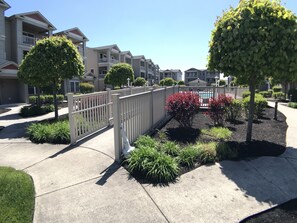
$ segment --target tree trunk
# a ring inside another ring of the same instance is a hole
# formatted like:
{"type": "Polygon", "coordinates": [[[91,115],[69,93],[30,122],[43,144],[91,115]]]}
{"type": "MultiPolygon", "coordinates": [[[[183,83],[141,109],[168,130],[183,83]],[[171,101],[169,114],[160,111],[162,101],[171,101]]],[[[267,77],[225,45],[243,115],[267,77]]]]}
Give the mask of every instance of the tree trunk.
{"type": "Polygon", "coordinates": [[[246,141],[249,142],[251,141],[252,137],[252,127],[253,123],[254,111],[255,91],[255,84],[253,80],[249,82],[251,83],[250,84],[249,89],[251,93],[250,96],[249,112],[248,123],[247,130],[246,141]]]}
{"type": "Polygon", "coordinates": [[[54,84],[53,89],[54,104],[55,116],[55,120],[58,120],[58,108],[57,93],[57,89],[56,84],[54,84]]]}
{"type": "Polygon", "coordinates": [[[36,87],[37,95],[37,105],[40,109],[41,105],[40,92],[40,88],[38,87],[36,87]]]}

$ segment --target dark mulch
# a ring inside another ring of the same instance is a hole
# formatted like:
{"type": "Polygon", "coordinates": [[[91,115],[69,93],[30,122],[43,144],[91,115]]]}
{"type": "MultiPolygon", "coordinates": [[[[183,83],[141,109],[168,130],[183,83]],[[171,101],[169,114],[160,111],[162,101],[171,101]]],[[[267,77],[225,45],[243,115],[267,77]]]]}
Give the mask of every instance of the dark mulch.
{"type": "Polygon", "coordinates": [[[241,221],[241,223],[276,223],[280,222],[285,223],[296,223],[297,221],[297,199],[293,199],[285,203],[257,214],[251,216],[241,221]]]}
{"type": "MultiPolygon", "coordinates": [[[[282,113],[278,112],[278,120],[274,120],[274,108],[267,107],[264,112],[262,117],[253,123],[253,133],[252,135],[253,141],[249,143],[245,143],[247,126],[247,121],[243,118],[236,121],[236,123],[225,122],[225,127],[229,128],[232,132],[231,139],[227,142],[230,146],[238,148],[239,152],[239,157],[256,156],[276,156],[282,154],[286,148],[286,131],[287,129],[286,118],[282,113]]],[[[204,111],[202,111],[196,115],[194,119],[192,128],[180,128],[178,122],[172,119],[163,127],[158,131],[165,132],[169,140],[173,140],[182,145],[186,145],[190,143],[194,143],[199,140],[205,142],[213,140],[203,136],[200,133],[201,129],[209,128],[213,127],[212,121],[208,116],[204,115],[204,111]]],[[[153,136],[158,139],[158,133],[153,136]]]]}
{"type": "Polygon", "coordinates": [[[0,108],[0,114],[10,111],[12,109],[0,108]]]}

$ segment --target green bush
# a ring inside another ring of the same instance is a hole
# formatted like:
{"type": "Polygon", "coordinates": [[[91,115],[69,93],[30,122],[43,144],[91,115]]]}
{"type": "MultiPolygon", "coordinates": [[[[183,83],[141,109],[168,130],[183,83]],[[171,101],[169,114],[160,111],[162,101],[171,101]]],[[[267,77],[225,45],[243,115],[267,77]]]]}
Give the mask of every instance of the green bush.
{"type": "Polygon", "coordinates": [[[33,105],[33,104],[37,103],[37,96],[29,96],[29,103],[33,105]]]}
{"type": "Polygon", "coordinates": [[[250,91],[244,91],[242,94],[242,98],[246,98],[246,97],[250,96],[250,91]]]}
{"type": "Polygon", "coordinates": [[[177,85],[185,85],[185,82],[181,80],[177,82],[177,85]]]}
{"type": "Polygon", "coordinates": [[[297,109],[297,103],[295,102],[289,102],[288,105],[289,107],[297,109]]]}
{"type": "MultiPolygon", "coordinates": [[[[255,94],[255,104],[254,115],[254,119],[256,119],[260,118],[264,110],[267,106],[268,105],[267,101],[263,96],[259,94],[255,94]]],[[[250,96],[249,96],[243,99],[243,105],[245,112],[247,118],[249,115],[249,110],[250,96]]]]}
{"type": "Polygon", "coordinates": [[[29,138],[32,142],[39,143],[45,143],[62,144],[66,144],[70,143],[70,133],[69,122],[65,120],[63,121],[57,121],[53,123],[46,123],[48,122],[40,123],[34,123],[30,125],[27,129],[27,133],[29,134],[29,138]]]}
{"type": "Polygon", "coordinates": [[[161,80],[160,81],[160,85],[163,86],[171,86],[175,84],[175,81],[171,78],[165,78],[161,80]]]}
{"type": "Polygon", "coordinates": [[[297,89],[290,89],[288,92],[289,100],[290,98],[291,102],[297,102],[297,89]]]}
{"type": "MultiPolygon", "coordinates": [[[[40,95],[40,100],[41,104],[53,104],[54,100],[54,99],[53,95],[40,95]]],[[[33,104],[37,104],[37,98],[39,98],[35,95],[33,96],[29,96],[29,103],[33,105],[33,104]]],[[[57,97],[58,103],[59,103],[63,102],[64,98],[64,95],[60,94],[58,94],[57,97]]]]}
{"type": "Polygon", "coordinates": [[[273,95],[274,99],[282,100],[285,99],[285,93],[281,92],[274,92],[273,95]]]}
{"type": "Polygon", "coordinates": [[[283,91],[282,90],[282,87],[280,86],[275,86],[272,88],[274,93],[279,92],[283,91]]]}
{"type": "Polygon", "coordinates": [[[64,95],[62,94],[58,94],[57,97],[58,103],[62,103],[64,100],[64,95]]]}
{"type": "Polygon", "coordinates": [[[54,111],[54,106],[52,105],[44,105],[40,107],[37,106],[37,105],[29,106],[22,107],[20,112],[20,116],[25,117],[31,117],[43,115],[54,111]]]}
{"type": "Polygon", "coordinates": [[[203,129],[202,128],[201,133],[212,137],[216,139],[225,140],[229,139],[231,137],[232,133],[228,128],[218,127],[214,127],[210,129],[203,129]]]}
{"type": "Polygon", "coordinates": [[[45,101],[44,99],[44,103],[51,104],[55,103],[54,102],[54,98],[53,95],[44,95],[45,101]]]}
{"type": "Polygon", "coordinates": [[[228,144],[221,142],[223,143],[219,143],[216,145],[216,149],[217,159],[220,160],[233,159],[238,157],[238,152],[236,148],[231,148],[228,144]]]}
{"type": "Polygon", "coordinates": [[[154,182],[160,182],[165,183],[170,182],[175,180],[179,172],[179,168],[177,163],[175,159],[161,152],[159,152],[155,149],[151,147],[144,147],[144,146],[134,150],[129,156],[127,160],[128,165],[127,167],[130,173],[140,174],[146,177],[146,179],[150,180],[154,182]]]}
{"type": "Polygon", "coordinates": [[[135,147],[140,148],[140,147],[144,147],[157,148],[158,144],[156,140],[155,140],[149,136],[142,135],[137,138],[137,139],[134,143],[135,147]]]}
{"type": "Polygon", "coordinates": [[[189,146],[181,150],[180,155],[179,153],[178,161],[180,164],[180,165],[185,167],[190,168],[194,167],[195,163],[198,161],[199,155],[199,150],[196,148],[192,146],[189,146]]]}
{"type": "Polygon", "coordinates": [[[217,143],[213,142],[209,143],[205,143],[199,144],[197,146],[198,152],[198,156],[202,164],[213,163],[217,160],[217,155],[216,151],[217,143]]]}
{"type": "Polygon", "coordinates": [[[122,88],[118,86],[116,86],[115,85],[114,90],[120,90],[122,88]]]}
{"type": "Polygon", "coordinates": [[[165,143],[160,146],[160,151],[161,151],[168,155],[175,157],[179,155],[181,150],[179,146],[175,143],[171,141],[166,141],[165,143]]]}
{"type": "Polygon", "coordinates": [[[260,94],[265,98],[270,98],[272,96],[272,92],[270,91],[260,91],[259,94],[260,94]]]}
{"type": "Polygon", "coordinates": [[[137,77],[134,82],[134,86],[145,86],[146,82],[146,80],[142,77],[137,77]]]}
{"type": "Polygon", "coordinates": [[[81,93],[85,94],[88,93],[92,93],[94,89],[94,85],[89,83],[87,83],[81,82],[83,83],[79,83],[79,88],[81,93]]]}
{"type": "Polygon", "coordinates": [[[241,117],[242,113],[242,100],[232,99],[231,103],[224,107],[226,119],[230,121],[234,121],[241,117]]]}

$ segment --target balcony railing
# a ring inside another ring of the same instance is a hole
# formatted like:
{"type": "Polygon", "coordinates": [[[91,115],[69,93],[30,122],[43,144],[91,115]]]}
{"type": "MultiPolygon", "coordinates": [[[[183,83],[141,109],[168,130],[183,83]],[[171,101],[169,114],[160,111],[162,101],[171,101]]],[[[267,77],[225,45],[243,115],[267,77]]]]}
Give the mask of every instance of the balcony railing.
{"type": "Polygon", "coordinates": [[[36,39],[36,38],[23,35],[23,42],[24,44],[35,45],[36,39]]]}
{"type": "Polygon", "coordinates": [[[100,62],[102,63],[107,62],[107,58],[100,58],[99,61],[100,62]]]}

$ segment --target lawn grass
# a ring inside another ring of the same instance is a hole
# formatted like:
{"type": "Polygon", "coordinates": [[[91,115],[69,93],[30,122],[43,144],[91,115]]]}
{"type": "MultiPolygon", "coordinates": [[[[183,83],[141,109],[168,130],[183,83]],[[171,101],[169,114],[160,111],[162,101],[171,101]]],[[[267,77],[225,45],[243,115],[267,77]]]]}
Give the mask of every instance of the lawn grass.
{"type": "Polygon", "coordinates": [[[0,222],[17,222],[27,223],[32,222],[33,218],[34,206],[34,186],[31,177],[22,171],[19,171],[9,167],[0,167],[0,222]]]}

